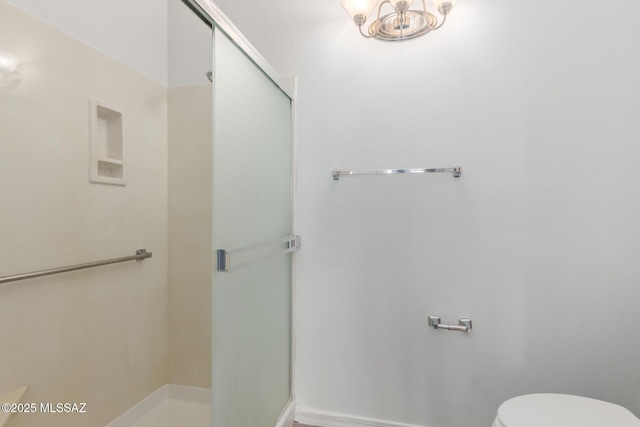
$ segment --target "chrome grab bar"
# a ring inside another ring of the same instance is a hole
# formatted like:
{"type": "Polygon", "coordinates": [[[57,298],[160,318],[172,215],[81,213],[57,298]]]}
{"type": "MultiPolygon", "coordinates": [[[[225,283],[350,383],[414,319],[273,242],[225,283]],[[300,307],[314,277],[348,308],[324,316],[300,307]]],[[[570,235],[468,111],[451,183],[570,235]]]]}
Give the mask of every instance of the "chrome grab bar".
{"type": "Polygon", "coordinates": [[[233,250],[220,249],[216,249],[217,271],[227,273],[245,268],[274,257],[296,251],[300,248],[300,236],[296,235],[287,235],[275,240],[233,250]],[[254,252],[263,249],[281,245],[286,242],[286,248],[259,257],[255,259],[234,265],[231,265],[232,255],[237,255],[254,252]]]}
{"type": "Polygon", "coordinates": [[[459,318],[459,325],[446,325],[440,323],[441,319],[439,316],[429,316],[428,321],[429,326],[434,327],[434,329],[443,329],[457,331],[465,332],[469,332],[472,328],[472,323],[471,319],[467,318],[459,318]]]}
{"type": "Polygon", "coordinates": [[[72,271],[100,266],[134,260],[140,261],[141,260],[152,257],[152,253],[145,250],[147,249],[140,249],[136,251],[136,255],[111,259],[70,266],[49,269],[28,273],[0,277],[0,284],[21,280],[39,277],[49,275],[72,271]]]}
{"type": "Polygon", "coordinates": [[[357,171],[347,170],[333,170],[332,175],[334,180],[339,180],[341,175],[368,175],[391,174],[408,174],[431,173],[452,173],[454,177],[461,177],[461,166],[450,168],[421,168],[399,169],[381,169],[357,171]]]}

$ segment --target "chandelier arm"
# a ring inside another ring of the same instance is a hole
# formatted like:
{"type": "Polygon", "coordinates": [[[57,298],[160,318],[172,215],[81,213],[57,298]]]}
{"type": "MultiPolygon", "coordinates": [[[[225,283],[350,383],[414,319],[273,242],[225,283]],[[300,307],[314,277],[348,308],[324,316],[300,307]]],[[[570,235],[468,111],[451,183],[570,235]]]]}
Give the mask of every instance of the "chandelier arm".
{"type": "Polygon", "coordinates": [[[377,12],[377,18],[373,25],[375,25],[374,37],[379,31],[379,27],[381,14],[381,10],[384,4],[386,3],[391,4],[389,0],[384,0],[379,4],[377,12]]]}
{"type": "Polygon", "coordinates": [[[426,27],[429,27],[429,22],[427,9],[425,0],[422,0],[423,12],[422,14],[424,18],[426,27]]]}
{"type": "Polygon", "coordinates": [[[383,5],[387,3],[391,5],[391,4],[389,0],[385,0],[381,2],[378,7],[377,18],[378,22],[379,21],[381,14],[381,10],[383,6],[383,5]]]}
{"type": "Polygon", "coordinates": [[[389,0],[384,0],[386,1],[381,2],[378,8],[377,14],[377,18],[371,25],[376,30],[374,30],[372,35],[366,34],[362,29],[362,24],[358,26],[361,35],[366,38],[375,38],[375,37],[378,32],[378,25],[380,21],[381,11],[382,6],[386,3],[390,3],[389,0]]]}
{"type": "Polygon", "coordinates": [[[448,14],[444,14],[446,15],[443,15],[443,18],[439,25],[436,26],[432,28],[432,30],[436,30],[443,26],[446,21],[448,14]]]}
{"type": "Polygon", "coordinates": [[[374,36],[366,34],[362,31],[362,26],[364,25],[359,25],[358,27],[361,35],[366,38],[373,38],[374,36]]]}

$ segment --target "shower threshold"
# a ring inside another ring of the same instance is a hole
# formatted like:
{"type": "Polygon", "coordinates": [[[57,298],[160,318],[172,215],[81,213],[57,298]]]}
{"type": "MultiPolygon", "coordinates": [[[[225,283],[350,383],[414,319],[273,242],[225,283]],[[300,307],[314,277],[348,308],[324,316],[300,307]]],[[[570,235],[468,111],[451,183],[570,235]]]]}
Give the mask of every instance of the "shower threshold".
{"type": "Polygon", "coordinates": [[[211,427],[211,390],[202,388],[171,385],[164,385],[110,423],[105,427],[181,427],[185,426],[194,427],[211,427]]]}

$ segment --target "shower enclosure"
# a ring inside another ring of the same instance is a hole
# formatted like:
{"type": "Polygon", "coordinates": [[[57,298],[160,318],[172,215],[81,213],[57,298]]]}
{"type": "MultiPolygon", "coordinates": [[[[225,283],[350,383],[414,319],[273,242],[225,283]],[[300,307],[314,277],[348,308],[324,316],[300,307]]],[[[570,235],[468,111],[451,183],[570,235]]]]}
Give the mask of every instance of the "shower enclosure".
{"type": "Polygon", "coordinates": [[[214,24],[214,65],[213,74],[214,96],[214,244],[218,253],[218,266],[213,282],[213,426],[273,426],[292,394],[291,385],[291,300],[292,262],[289,253],[297,248],[298,242],[292,231],[292,98],[280,87],[218,26],[214,24]]]}
{"type": "Polygon", "coordinates": [[[212,337],[212,364],[213,426],[274,426],[292,395],[292,343],[291,322],[292,258],[289,254],[299,247],[299,239],[293,233],[292,201],[293,187],[293,81],[280,78],[212,2],[195,0],[188,3],[211,26],[213,38],[211,79],[213,96],[212,245],[216,253],[213,278],[212,337]]]}
{"type": "MultiPolygon", "coordinates": [[[[0,323],[8,327],[0,328],[0,395],[25,402],[85,402],[87,413],[17,413],[0,417],[1,427],[141,425],[121,418],[169,385],[182,394],[210,392],[213,427],[270,427],[283,424],[283,417],[292,406],[292,310],[293,254],[300,245],[293,229],[293,81],[279,77],[210,0],[118,0],[104,4],[71,0],[63,8],[36,0],[0,0],[0,193],[4,201],[0,217],[0,278],[45,270],[60,274],[29,276],[28,280],[0,282],[0,323]],[[81,265],[82,269],[58,271],[57,267],[81,265]]],[[[183,425],[201,426],[188,420],[183,425]]]]}

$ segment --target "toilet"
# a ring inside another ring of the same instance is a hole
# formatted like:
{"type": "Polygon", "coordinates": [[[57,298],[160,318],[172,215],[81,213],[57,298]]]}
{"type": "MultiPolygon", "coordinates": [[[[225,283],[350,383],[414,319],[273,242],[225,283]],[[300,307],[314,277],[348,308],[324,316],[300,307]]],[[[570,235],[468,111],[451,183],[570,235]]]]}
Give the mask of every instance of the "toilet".
{"type": "Polygon", "coordinates": [[[640,427],[640,420],[625,408],[614,404],[590,398],[560,394],[531,394],[513,398],[504,402],[499,408],[492,427],[640,427]]]}

